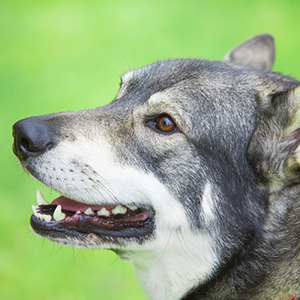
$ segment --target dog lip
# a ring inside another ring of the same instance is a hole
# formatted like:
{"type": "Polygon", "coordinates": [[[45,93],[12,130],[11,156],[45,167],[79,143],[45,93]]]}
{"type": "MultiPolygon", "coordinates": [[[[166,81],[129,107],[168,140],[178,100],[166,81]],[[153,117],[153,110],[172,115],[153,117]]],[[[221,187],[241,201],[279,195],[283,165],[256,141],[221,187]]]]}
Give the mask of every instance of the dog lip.
{"type": "MultiPolygon", "coordinates": [[[[75,213],[66,217],[62,220],[57,221],[52,218],[50,221],[42,218],[43,214],[33,214],[31,217],[31,225],[34,231],[42,236],[50,238],[53,237],[67,238],[69,236],[79,236],[83,237],[92,233],[102,239],[109,238],[139,238],[149,236],[154,230],[154,223],[150,212],[146,211],[141,211],[135,215],[124,218],[114,218],[93,216],[87,215],[83,213],[79,214],[75,213]]],[[[48,205],[47,210],[56,205],[48,205]]],[[[66,214],[69,212],[65,211],[66,214]]]]}

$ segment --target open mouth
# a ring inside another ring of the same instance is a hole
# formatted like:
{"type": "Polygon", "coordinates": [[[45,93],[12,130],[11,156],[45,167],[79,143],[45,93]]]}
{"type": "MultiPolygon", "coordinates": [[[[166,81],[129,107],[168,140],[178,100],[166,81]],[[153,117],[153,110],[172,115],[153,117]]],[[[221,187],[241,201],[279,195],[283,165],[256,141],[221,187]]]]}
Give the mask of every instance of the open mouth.
{"type": "Polygon", "coordinates": [[[154,229],[153,214],[152,210],[130,205],[90,205],[73,200],[62,196],[55,199],[50,204],[46,201],[38,189],[37,196],[38,206],[32,206],[34,214],[31,217],[31,226],[37,233],[43,236],[67,235],[78,236],[86,235],[92,233],[100,237],[121,237],[126,238],[135,237],[137,238],[146,236],[152,233],[154,229]]]}

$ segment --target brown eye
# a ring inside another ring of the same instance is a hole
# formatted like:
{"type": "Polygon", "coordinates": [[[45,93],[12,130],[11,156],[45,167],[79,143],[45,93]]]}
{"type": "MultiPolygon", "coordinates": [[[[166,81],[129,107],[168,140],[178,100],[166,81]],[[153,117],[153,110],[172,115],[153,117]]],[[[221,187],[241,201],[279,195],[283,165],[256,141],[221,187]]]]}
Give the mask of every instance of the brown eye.
{"type": "Polygon", "coordinates": [[[175,123],[172,119],[172,118],[167,115],[163,115],[161,116],[160,116],[156,119],[155,126],[157,129],[163,132],[170,132],[174,131],[177,127],[175,123]]]}

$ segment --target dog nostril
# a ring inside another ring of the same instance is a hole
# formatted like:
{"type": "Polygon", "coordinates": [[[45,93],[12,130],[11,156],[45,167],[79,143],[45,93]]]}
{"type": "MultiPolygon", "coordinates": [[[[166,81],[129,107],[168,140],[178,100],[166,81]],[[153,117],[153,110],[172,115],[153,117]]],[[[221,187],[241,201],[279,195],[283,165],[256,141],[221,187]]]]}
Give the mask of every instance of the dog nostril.
{"type": "Polygon", "coordinates": [[[41,145],[35,144],[34,141],[32,141],[29,139],[25,137],[19,137],[21,138],[15,140],[14,147],[14,152],[21,160],[25,160],[28,156],[32,156],[36,155],[40,153],[48,147],[48,145],[44,146],[46,147],[41,147],[41,145]]]}
{"type": "Polygon", "coordinates": [[[22,138],[19,144],[19,147],[22,148],[23,148],[23,150],[31,152],[35,152],[30,148],[30,145],[27,139],[26,138],[22,138]]]}
{"type": "Polygon", "coordinates": [[[13,150],[15,154],[19,159],[23,161],[32,156],[38,155],[48,150],[54,146],[53,137],[53,132],[51,124],[40,121],[35,118],[30,118],[19,121],[13,127],[13,131],[14,141],[13,150]]]}
{"type": "Polygon", "coordinates": [[[31,140],[24,137],[20,140],[19,145],[19,147],[22,152],[26,152],[34,154],[37,153],[41,152],[47,149],[51,146],[52,143],[47,143],[46,145],[42,145],[37,143],[32,142],[31,140]]]}

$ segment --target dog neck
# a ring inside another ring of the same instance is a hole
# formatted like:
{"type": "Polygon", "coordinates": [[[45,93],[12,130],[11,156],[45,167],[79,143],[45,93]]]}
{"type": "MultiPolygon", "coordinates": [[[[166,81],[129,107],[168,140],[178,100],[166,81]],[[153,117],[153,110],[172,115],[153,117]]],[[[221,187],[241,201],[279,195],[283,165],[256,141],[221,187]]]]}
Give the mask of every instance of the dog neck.
{"type": "MultiPolygon", "coordinates": [[[[161,241],[160,245],[157,244],[151,248],[156,250],[148,250],[126,253],[127,259],[133,263],[136,274],[146,294],[148,299],[154,300],[161,299],[180,299],[189,291],[202,282],[211,274],[217,263],[217,259],[212,248],[211,238],[206,235],[189,237],[189,242],[194,240],[193,245],[185,243],[186,236],[181,232],[173,230],[165,239],[161,241]],[[201,243],[203,246],[200,250],[198,246],[200,237],[202,239],[201,243]]],[[[191,232],[184,234],[192,234],[191,232]]]]}

